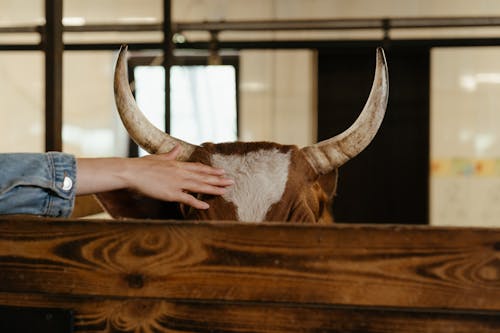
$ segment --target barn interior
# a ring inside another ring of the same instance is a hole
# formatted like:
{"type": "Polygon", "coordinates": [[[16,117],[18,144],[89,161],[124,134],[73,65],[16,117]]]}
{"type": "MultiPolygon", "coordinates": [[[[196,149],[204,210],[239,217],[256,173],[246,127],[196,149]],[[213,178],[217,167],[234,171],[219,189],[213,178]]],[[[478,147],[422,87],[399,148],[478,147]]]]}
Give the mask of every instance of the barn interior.
{"type": "Polygon", "coordinates": [[[270,141],[305,146],[340,133],[356,118],[366,100],[372,80],[375,48],[380,45],[385,49],[390,71],[390,95],[386,118],[373,143],[360,155],[342,168],[334,208],[336,220],[344,222],[397,223],[444,225],[494,226],[498,223],[500,190],[500,153],[498,141],[498,113],[499,55],[500,5],[495,1],[466,2],[446,1],[306,1],[297,0],[225,1],[221,0],[191,1],[80,1],[2,0],[0,22],[0,69],[3,77],[0,104],[4,114],[0,127],[3,139],[0,143],[0,151],[37,152],[60,150],[80,156],[133,156],[141,153],[129,140],[116,115],[112,91],[112,75],[118,47],[126,42],[132,52],[130,63],[138,103],[159,128],[191,143],[235,141],[270,141]],[[165,86],[166,68],[171,81],[165,86]]]}
{"type": "Polygon", "coordinates": [[[333,207],[336,224],[326,226],[274,223],[205,222],[149,220],[112,220],[91,195],[78,197],[71,219],[0,216],[0,332],[338,332],[347,333],[496,332],[500,331],[500,55],[500,2],[496,0],[67,0],[0,0],[0,149],[1,153],[61,151],[80,157],[142,156],[146,154],[130,139],[117,114],[113,93],[113,73],[120,45],[128,44],[130,84],[138,104],[154,125],[189,143],[240,141],[270,141],[305,147],[343,132],[356,120],[369,94],[374,74],[376,48],[383,47],[389,70],[389,100],[383,124],[369,147],[339,169],[339,181],[333,207]]]}
{"type": "MultiPolygon", "coordinates": [[[[500,147],[498,140],[499,35],[500,31],[500,4],[495,1],[386,1],[282,0],[239,1],[208,0],[84,1],[1,0],[0,5],[0,69],[2,74],[0,106],[4,115],[0,124],[2,152],[38,152],[60,150],[83,157],[132,156],[142,153],[129,140],[116,114],[112,90],[112,75],[118,47],[126,42],[131,50],[130,67],[138,103],[158,127],[191,143],[235,141],[270,141],[305,146],[340,133],[356,118],[365,102],[372,81],[375,47],[384,46],[390,70],[390,98],[383,126],[373,142],[363,153],[342,168],[334,208],[336,220],[349,223],[363,222],[443,225],[494,226],[498,224],[500,192],[500,147]],[[170,78],[165,86],[166,69],[170,78]]],[[[99,209],[80,198],[83,215],[99,209]]]]}

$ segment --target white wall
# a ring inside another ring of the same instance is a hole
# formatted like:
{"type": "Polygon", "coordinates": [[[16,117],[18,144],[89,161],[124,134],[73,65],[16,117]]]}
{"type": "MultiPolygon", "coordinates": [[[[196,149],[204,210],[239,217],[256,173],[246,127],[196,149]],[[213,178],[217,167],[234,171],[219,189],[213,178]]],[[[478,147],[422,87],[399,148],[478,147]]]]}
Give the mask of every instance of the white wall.
{"type": "Polygon", "coordinates": [[[433,225],[492,226],[500,226],[500,62],[500,47],[480,47],[476,48],[446,48],[432,50],[431,93],[431,213],[430,220],[433,225]]]}
{"type": "Polygon", "coordinates": [[[43,68],[44,60],[42,52],[0,52],[0,111],[1,115],[0,126],[1,139],[0,144],[0,152],[11,152],[20,151],[24,152],[35,151],[42,151],[45,145],[44,126],[44,75],[43,68]]]}
{"type": "Polygon", "coordinates": [[[313,51],[303,50],[293,51],[245,51],[241,53],[240,88],[240,125],[240,138],[245,141],[275,141],[286,144],[295,144],[301,146],[312,144],[316,136],[316,115],[314,82],[316,81],[314,69],[315,65],[315,57],[313,51]]]}
{"type": "Polygon", "coordinates": [[[174,4],[174,13],[176,20],[192,20],[197,21],[205,19],[209,20],[218,19],[266,19],[283,18],[298,19],[315,18],[328,19],[332,18],[401,17],[436,16],[494,16],[500,14],[500,3],[495,0],[481,0],[472,2],[468,0],[378,0],[259,0],[176,0],[174,4]]]}

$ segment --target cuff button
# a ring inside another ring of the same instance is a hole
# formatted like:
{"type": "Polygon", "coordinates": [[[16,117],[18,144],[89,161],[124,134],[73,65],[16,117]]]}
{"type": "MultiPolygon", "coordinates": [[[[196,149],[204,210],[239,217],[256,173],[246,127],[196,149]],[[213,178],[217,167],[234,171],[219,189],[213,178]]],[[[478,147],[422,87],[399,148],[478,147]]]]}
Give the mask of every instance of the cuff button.
{"type": "Polygon", "coordinates": [[[62,190],[67,191],[71,190],[71,189],[73,186],[73,182],[71,178],[67,176],[65,176],[63,180],[62,189],[62,190]]]}

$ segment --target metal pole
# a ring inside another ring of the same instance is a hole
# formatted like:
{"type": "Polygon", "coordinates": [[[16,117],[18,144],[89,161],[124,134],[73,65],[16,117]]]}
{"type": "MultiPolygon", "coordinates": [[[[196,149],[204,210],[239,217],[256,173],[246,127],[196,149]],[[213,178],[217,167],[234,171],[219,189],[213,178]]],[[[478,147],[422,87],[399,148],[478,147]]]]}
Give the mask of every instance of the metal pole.
{"type": "Polygon", "coordinates": [[[62,6],[63,0],[45,0],[45,13],[46,23],[43,38],[43,48],[45,52],[45,147],[46,151],[54,150],[57,151],[62,151],[62,66],[63,44],[62,35],[63,31],[62,20],[62,6]]]}
{"type": "Polygon", "coordinates": [[[166,132],[170,132],[170,106],[171,102],[170,97],[170,69],[172,65],[173,57],[173,43],[172,39],[173,35],[172,30],[172,23],[171,0],[164,0],[163,5],[164,5],[163,34],[163,42],[162,46],[163,52],[163,66],[165,70],[165,128],[166,132]]]}

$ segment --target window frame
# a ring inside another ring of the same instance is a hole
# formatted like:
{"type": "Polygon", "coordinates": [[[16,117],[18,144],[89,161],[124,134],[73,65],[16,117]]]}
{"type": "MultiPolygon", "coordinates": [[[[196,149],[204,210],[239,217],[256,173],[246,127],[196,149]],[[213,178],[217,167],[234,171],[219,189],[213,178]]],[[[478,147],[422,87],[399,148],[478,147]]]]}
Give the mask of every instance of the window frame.
{"type": "MultiPolygon", "coordinates": [[[[128,62],[129,83],[131,84],[132,93],[135,98],[135,86],[132,84],[135,80],[134,71],[137,66],[161,66],[163,57],[162,55],[147,54],[147,52],[143,52],[143,54],[139,53],[133,54],[129,57],[128,62]]],[[[229,65],[235,67],[235,79],[236,101],[236,135],[239,139],[240,126],[239,107],[240,92],[239,94],[239,55],[221,55],[221,65],[229,65]]],[[[207,66],[208,54],[202,54],[190,55],[175,55],[172,62],[171,66],[207,66]]],[[[133,140],[129,138],[128,151],[128,157],[139,157],[139,147],[133,140]]],[[[165,128],[168,134],[170,131],[170,118],[168,120],[169,114],[165,116],[165,128]]],[[[171,108],[167,108],[166,113],[170,113],[171,108]]]]}

